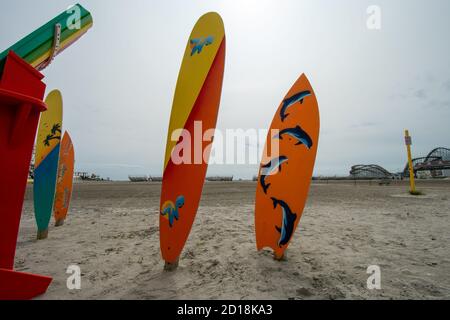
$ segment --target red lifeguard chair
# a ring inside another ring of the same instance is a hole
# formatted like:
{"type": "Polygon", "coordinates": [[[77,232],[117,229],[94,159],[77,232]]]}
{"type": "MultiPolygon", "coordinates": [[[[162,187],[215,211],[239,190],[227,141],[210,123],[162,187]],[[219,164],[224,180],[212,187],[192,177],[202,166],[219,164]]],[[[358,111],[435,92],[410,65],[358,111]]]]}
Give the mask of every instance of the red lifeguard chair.
{"type": "Polygon", "coordinates": [[[2,171],[0,179],[0,300],[30,299],[46,292],[52,278],[44,276],[13,271],[17,239],[32,152],[40,114],[47,109],[43,100],[46,86],[41,80],[45,77],[12,51],[8,55],[4,66],[0,73],[0,167],[2,171]]]}

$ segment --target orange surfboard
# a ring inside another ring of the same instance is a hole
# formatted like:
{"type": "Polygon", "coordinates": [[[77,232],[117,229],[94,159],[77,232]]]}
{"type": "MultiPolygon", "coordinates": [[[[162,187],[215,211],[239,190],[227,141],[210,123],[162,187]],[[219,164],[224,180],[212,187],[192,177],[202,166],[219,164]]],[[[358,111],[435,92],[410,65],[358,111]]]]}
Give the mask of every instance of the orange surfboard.
{"type": "Polygon", "coordinates": [[[60,153],[58,169],[57,183],[55,199],[54,210],[55,226],[59,226],[63,225],[67,215],[70,203],[73,185],[74,165],[74,147],[69,133],[66,131],[63,137],[60,148],[60,153]]]}
{"type": "Polygon", "coordinates": [[[197,22],[191,34],[187,44],[176,87],[169,127],[167,140],[160,205],[160,245],[163,258],[166,262],[166,266],[171,264],[175,265],[189,235],[198,207],[207,170],[212,137],[202,139],[208,129],[215,129],[220,101],[224,71],[225,55],[225,34],[223,22],[220,16],[216,13],[211,12],[204,15],[197,22]]]}
{"type": "Polygon", "coordinates": [[[320,121],[318,105],[314,92],[306,76],[302,74],[289,91],[281,103],[273,119],[268,135],[257,182],[255,210],[255,228],[257,249],[260,250],[265,247],[273,248],[276,259],[282,258],[298,225],[306,202],[312,177],[318,144],[320,121]]]}

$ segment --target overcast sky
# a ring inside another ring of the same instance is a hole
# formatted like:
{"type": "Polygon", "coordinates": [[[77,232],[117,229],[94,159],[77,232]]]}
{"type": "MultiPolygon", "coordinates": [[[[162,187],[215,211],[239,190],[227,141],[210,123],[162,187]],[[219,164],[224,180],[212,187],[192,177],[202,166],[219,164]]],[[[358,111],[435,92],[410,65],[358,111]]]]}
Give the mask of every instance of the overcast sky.
{"type": "MultiPolygon", "coordinates": [[[[318,98],[321,115],[321,132],[315,175],[347,175],[351,165],[376,163],[392,171],[402,171],[406,158],[402,131],[407,127],[413,137],[413,156],[424,156],[435,146],[450,146],[450,0],[419,1],[308,0],[189,0],[140,0],[89,0],[81,2],[93,15],[94,27],[79,41],[60,55],[44,72],[48,90],[57,88],[62,91],[64,102],[64,128],[71,132],[76,152],[76,170],[95,172],[114,179],[126,179],[129,174],[144,174],[161,175],[168,124],[177,77],[188,36],[198,18],[207,11],[217,11],[224,19],[227,41],[226,65],[222,99],[217,128],[224,130],[228,128],[267,128],[282,98],[302,72],[308,76],[318,98]],[[381,30],[369,30],[366,25],[368,6],[374,4],[381,8],[381,30]]],[[[5,49],[67,8],[73,1],[35,0],[2,1],[0,13],[0,52],[5,49]]],[[[208,174],[230,174],[248,179],[257,173],[257,165],[211,165],[208,174]]]]}

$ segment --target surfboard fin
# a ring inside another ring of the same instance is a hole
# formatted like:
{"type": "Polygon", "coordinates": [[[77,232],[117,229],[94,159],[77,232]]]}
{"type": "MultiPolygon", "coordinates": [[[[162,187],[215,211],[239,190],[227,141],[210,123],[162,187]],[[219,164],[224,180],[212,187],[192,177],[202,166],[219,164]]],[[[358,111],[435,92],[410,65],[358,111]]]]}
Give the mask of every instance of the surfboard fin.
{"type": "Polygon", "coordinates": [[[275,228],[281,235],[281,228],[277,226],[275,226],[275,228]]]}
{"type": "Polygon", "coordinates": [[[267,194],[267,191],[271,184],[270,183],[268,184],[264,184],[266,185],[262,184],[262,185],[264,193],[267,194]]]}
{"type": "Polygon", "coordinates": [[[278,206],[277,205],[278,200],[276,198],[272,197],[271,200],[273,201],[273,205],[274,209],[278,206]]]}

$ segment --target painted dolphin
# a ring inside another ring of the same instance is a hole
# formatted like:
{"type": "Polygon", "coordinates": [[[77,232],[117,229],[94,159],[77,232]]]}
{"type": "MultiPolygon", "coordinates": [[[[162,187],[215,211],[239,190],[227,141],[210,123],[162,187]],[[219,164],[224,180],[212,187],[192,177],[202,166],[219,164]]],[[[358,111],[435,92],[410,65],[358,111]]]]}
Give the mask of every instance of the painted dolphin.
{"type": "Polygon", "coordinates": [[[304,145],[309,149],[311,148],[313,144],[312,140],[308,134],[308,133],[303,130],[298,124],[296,127],[292,128],[287,128],[280,131],[279,134],[275,135],[274,138],[279,138],[281,141],[284,134],[291,136],[297,140],[298,142],[294,145],[299,145],[303,144],[304,145]]]}
{"type": "Polygon", "coordinates": [[[173,225],[174,219],[178,220],[179,218],[179,209],[181,209],[184,205],[185,200],[183,195],[179,195],[181,196],[177,197],[175,205],[174,205],[172,201],[169,201],[164,204],[161,211],[161,215],[163,216],[167,216],[169,221],[169,226],[172,227],[173,225]]]}
{"type": "Polygon", "coordinates": [[[191,56],[192,56],[196,53],[200,54],[201,53],[204,46],[206,46],[210,45],[214,42],[214,38],[211,36],[209,36],[204,39],[202,38],[192,39],[191,38],[190,43],[193,47],[192,46],[191,56]]]}
{"type": "Polygon", "coordinates": [[[270,175],[274,174],[278,172],[278,169],[281,173],[281,164],[289,160],[286,156],[281,156],[279,157],[273,158],[270,162],[265,165],[262,165],[261,169],[260,178],[260,183],[263,189],[265,194],[267,194],[267,189],[269,188],[270,184],[271,183],[267,184],[265,182],[267,176],[270,175]]]}
{"type": "Polygon", "coordinates": [[[290,114],[286,113],[287,109],[299,101],[301,105],[302,104],[304,99],[305,98],[311,95],[311,91],[302,91],[284,100],[283,103],[280,113],[281,120],[284,122],[285,118],[290,114]]]}
{"type": "Polygon", "coordinates": [[[290,208],[287,203],[282,200],[279,200],[273,197],[272,198],[274,209],[279,205],[282,209],[282,223],[281,227],[275,226],[276,230],[280,233],[280,238],[278,241],[278,246],[280,247],[288,243],[292,236],[294,229],[294,225],[297,218],[297,214],[292,212],[290,208]]]}

